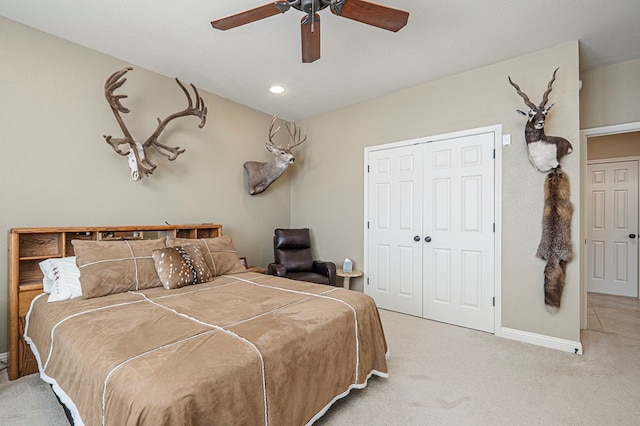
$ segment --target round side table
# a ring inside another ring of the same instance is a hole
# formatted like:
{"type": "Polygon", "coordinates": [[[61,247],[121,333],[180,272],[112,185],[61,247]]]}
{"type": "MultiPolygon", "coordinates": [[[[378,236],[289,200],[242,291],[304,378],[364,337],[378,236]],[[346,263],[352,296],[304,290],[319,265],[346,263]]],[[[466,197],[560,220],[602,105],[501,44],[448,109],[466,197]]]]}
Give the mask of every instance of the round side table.
{"type": "Polygon", "coordinates": [[[363,274],[362,272],[355,269],[352,270],[352,272],[345,272],[341,269],[336,269],[336,275],[340,277],[343,277],[343,287],[348,290],[349,290],[349,286],[350,278],[354,278],[362,276],[363,274]]]}

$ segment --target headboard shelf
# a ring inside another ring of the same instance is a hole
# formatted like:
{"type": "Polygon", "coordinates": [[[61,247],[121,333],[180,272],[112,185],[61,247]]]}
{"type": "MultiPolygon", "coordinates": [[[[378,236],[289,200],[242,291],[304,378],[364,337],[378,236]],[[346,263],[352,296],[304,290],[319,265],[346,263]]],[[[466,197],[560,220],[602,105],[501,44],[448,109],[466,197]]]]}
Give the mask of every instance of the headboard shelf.
{"type": "Polygon", "coordinates": [[[63,256],[47,256],[49,257],[29,258],[27,259],[21,258],[19,263],[20,271],[19,280],[18,282],[20,286],[37,283],[42,284],[43,276],[39,266],[40,262],[48,258],[59,257],[63,256]]]}
{"type": "Polygon", "coordinates": [[[170,236],[184,238],[214,238],[222,235],[222,226],[218,224],[207,223],[199,224],[124,226],[21,228],[11,229],[9,233],[9,280],[8,284],[9,296],[9,361],[8,374],[10,381],[28,374],[37,372],[37,363],[27,344],[23,341],[25,318],[32,300],[43,291],[43,276],[39,266],[40,262],[48,258],[59,258],[74,255],[72,240],[104,240],[155,239],[170,236]]]}
{"type": "Polygon", "coordinates": [[[29,233],[21,234],[19,249],[19,255],[21,259],[28,259],[54,257],[61,257],[63,243],[61,239],[61,233],[55,232],[43,232],[41,233],[29,233]]]}

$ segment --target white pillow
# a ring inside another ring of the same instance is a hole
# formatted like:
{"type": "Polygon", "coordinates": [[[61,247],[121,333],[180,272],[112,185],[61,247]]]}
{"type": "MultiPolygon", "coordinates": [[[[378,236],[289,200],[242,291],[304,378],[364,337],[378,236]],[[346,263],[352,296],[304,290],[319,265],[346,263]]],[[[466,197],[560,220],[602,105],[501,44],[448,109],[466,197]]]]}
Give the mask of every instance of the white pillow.
{"type": "Polygon", "coordinates": [[[80,277],[80,272],[76,264],[76,258],[74,256],[59,258],[52,258],[42,261],[39,265],[44,275],[43,282],[44,291],[50,294],[48,300],[50,302],[80,298],[82,293],[79,277],[80,277]]]}
{"type": "Polygon", "coordinates": [[[43,291],[46,293],[50,293],[53,286],[53,280],[52,276],[53,276],[52,270],[54,266],[52,261],[55,259],[47,259],[40,262],[39,266],[43,274],[43,291]]]}

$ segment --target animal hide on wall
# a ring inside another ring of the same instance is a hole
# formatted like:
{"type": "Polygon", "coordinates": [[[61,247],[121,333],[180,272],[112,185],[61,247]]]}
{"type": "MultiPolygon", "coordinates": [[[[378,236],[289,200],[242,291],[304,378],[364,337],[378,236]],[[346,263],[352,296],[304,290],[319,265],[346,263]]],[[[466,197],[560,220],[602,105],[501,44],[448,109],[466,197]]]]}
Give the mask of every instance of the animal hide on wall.
{"type": "Polygon", "coordinates": [[[542,223],[543,227],[541,240],[538,247],[537,256],[547,261],[544,274],[545,305],[555,308],[559,308],[566,277],[566,265],[573,259],[573,252],[571,240],[571,224],[573,208],[570,198],[569,182],[567,174],[558,166],[547,175],[544,189],[545,203],[542,223]]]}

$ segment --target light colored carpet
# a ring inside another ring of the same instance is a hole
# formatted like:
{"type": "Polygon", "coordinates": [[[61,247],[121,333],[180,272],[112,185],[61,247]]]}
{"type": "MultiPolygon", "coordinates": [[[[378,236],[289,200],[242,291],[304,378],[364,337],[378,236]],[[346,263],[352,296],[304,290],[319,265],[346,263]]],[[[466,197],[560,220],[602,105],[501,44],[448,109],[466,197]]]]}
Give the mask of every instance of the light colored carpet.
{"type": "Polygon", "coordinates": [[[14,381],[8,381],[7,371],[0,372],[0,425],[7,426],[46,426],[69,425],[63,410],[57,401],[49,385],[42,381],[37,374],[24,377],[14,381]]]}
{"type": "MultiPolygon", "coordinates": [[[[640,425],[640,303],[637,299],[589,294],[588,328],[582,335],[584,355],[580,356],[496,337],[492,335],[387,311],[380,311],[390,349],[390,379],[371,378],[368,387],[362,390],[353,390],[349,396],[337,402],[316,424],[324,426],[368,425],[640,425]]],[[[49,388],[34,375],[9,383],[4,370],[0,375],[0,425],[67,425],[63,412],[49,388]]]]}

